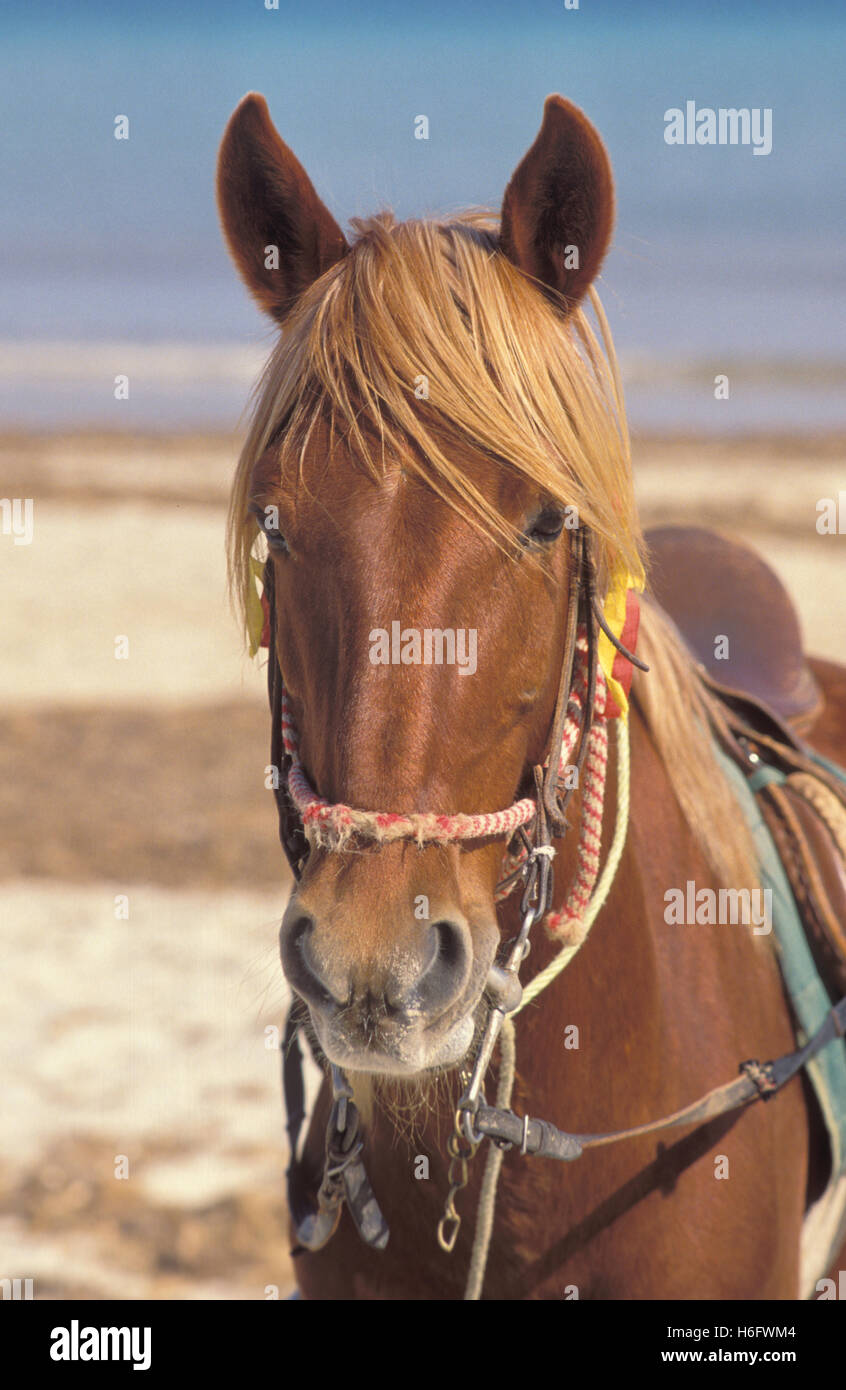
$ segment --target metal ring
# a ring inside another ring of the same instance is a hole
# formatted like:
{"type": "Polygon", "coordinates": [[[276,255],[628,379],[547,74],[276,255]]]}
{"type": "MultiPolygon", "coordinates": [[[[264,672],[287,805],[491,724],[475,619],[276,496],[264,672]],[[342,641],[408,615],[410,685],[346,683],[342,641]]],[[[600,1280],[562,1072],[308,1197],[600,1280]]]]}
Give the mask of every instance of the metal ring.
{"type": "Polygon", "coordinates": [[[462,1126],[464,1135],[472,1146],[477,1147],[482,1142],[485,1137],[484,1133],[476,1131],[473,1124],[474,1112],[467,1108],[462,1111],[462,1126]]]}

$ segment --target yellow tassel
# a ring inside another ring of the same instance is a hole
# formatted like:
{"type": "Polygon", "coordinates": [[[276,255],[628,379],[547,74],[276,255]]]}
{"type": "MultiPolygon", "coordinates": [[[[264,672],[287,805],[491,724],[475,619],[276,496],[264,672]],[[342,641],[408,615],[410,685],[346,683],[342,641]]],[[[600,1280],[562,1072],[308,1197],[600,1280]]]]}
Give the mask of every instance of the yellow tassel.
{"type": "MultiPolygon", "coordinates": [[[[618,562],[613,571],[603,611],[605,619],[614,635],[620,639],[626,619],[628,590],[632,589],[639,593],[643,591],[645,580],[644,574],[632,575],[622,563],[618,562]]],[[[628,712],[628,698],[620,683],[611,674],[617,650],[604,632],[600,631],[598,642],[599,661],[607,683],[609,693],[621,711],[621,716],[626,719],[628,712]]]]}
{"type": "Polygon", "coordinates": [[[250,568],[250,581],[247,598],[246,609],[246,618],[250,656],[254,657],[260,648],[262,634],[264,626],[264,613],[259,586],[263,579],[264,563],[251,555],[249,562],[250,568]]]}

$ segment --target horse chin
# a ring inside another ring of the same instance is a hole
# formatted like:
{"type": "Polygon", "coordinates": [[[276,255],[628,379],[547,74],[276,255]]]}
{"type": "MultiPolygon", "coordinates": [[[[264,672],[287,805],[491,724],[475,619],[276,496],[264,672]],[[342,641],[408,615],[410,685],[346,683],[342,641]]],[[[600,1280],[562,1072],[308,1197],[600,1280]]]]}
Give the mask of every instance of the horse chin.
{"type": "Polygon", "coordinates": [[[456,1066],[462,1061],[472,1046],[476,1032],[475,1016],[471,1013],[456,1021],[440,1038],[433,1038],[430,1032],[419,1032],[401,1039],[388,1051],[377,1046],[355,1047],[346,1045],[343,1039],[335,1035],[327,1036],[316,1020],[312,1020],[320,1046],[328,1060],[349,1073],[409,1079],[456,1066]]]}

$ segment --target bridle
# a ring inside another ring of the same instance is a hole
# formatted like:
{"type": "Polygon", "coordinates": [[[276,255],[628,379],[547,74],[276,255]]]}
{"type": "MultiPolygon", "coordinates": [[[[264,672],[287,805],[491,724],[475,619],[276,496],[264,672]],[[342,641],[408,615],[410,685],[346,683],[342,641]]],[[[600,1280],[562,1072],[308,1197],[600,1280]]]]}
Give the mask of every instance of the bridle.
{"type": "MultiPolygon", "coordinates": [[[[300,881],[314,841],[341,847],[352,834],[383,840],[402,838],[439,842],[507,836],[506,871],[496,888],[498,902],[522,883],[520,931],[488,976],[485,990],[491,1006],[480,1046],[457,1109],[452,1158],[463,1169],[465,1144],[474,1152],[483,1136],[473,1123],[483,1098],[483,1082],[505,1017],[518,1007],[523,994],[518,971],[528,951],[531,927],[546,916],[552,905],[554,838],[566,833],[568,806],[589,758],[592,738],[604,750],[606,740],[595,724],[598,692],[600,716],[605,712],[605,684],[597,657],[599,631],[604,631],[618,652],[634,665],[647,669],[608,626],[597,596],[595,563],[589,530],[581,525],[572,536],[569,593],[561,669],[545,763],[534,767],[535,798],[523,798],[505,811],[480,816],[402,815],[361,812],[342,805],[331,806],[311,788],[299,761],[297,736],[275,647],[276,602],[273,563],[268,558],[262,576],[268,633],[268,694],[272,720],[271,753],[281,843],[296,881],[300,881]],[[561,773],[570,772],[562,790],[561,773]]],[[[336,1229],[344,1200],[364,1241],[383,1249],[389,1235],[363,1168],[359,1120],[349,1084],[339,1066],[331,1065],[333,1100],[326,1133],[326,1157],[316,1210],[309,1202],[297,1148],[305,1113],[297,1005],[291,1009],[282,1044],[284,1085],[291,1159],[288,1174],[289,1201],[300,1248],[321,1249],[336,1229]]],[[[459,1225],[452,1202],[462,1183],[452,1183],[447,1213],[438,1232],[443,1247],[451,1251],[459,1225]],[[443,1235],[449,1220],[453,1221],[451,1236],[443,1235]]],[[[588,831],[597,844],[594,860],[598,863],[598,835],[594,825],[588,831]]],[[[582,884],[574,912],[585,894],[582,884]]]]}
{"type": "MultiPolygon", "coordinates": [[[[649,670],[609,627],[596,592],[596,574],[590,531],[582,525],[573,533],[568,607],[561,671],[545,763],[533,768],[535,798],[524,798],[505,811],[479,817],[360,812],[345,806],[331,806],[311,788],[299,762],[296,737],[275,646],[274,568],[269,558],[262,574],[268,620],[268,693],[272,719],[271,760],[278,774],[274,782],[281,843],[296,881],[300,881],[314,841],[339,849],[354,834],[379,841],[401,838],[441,842],[507,835],[510,867],[496,887],[499,901],[521,883],[520,929],[489,973],[485,989],[490,1008],[473,1064],[458,1069],[463,1085],[449,1142],[449,1193],[437,1234],[442,1250],[452,1252],[461,1220],[453,1201],[468,1181],[468,1164],[485,1138],[492,1140],[480,1203],[480,1215],[466,1298],[480,1297],[499,1165],[505,1149],[569,1162],[594,1147],[679,1126],[705,1122],[776,1093],[833,1039],[846,1034],[846,997],[831,1009],[822,1025],[803,1047],[772,1062],[743,1061],[738,1078],[714,1089],[694,1103],[655,1122],[607,1134],[569,1134],[542,1120],[516,1116],[510,1109],[510,1084],[500,1084],[496,1107],[485,1103],[484,1081],[500,1036],[513,1073],[513,1015],[570,961],[602,905],[622,851],[628,814],[628,743],[625,737],[625,816],[619,816],[611,854],[598,889],[593,892],[598,864],[598,832],[588,821],[583,793],[580,872],[590,840],[595,842],[590,871],[571,890],[562,913],[552,914],[554,839],[566,834],[569,801],[605,737],[606,690],[597,650],[601,630],[621,657],[643,671],[649,670]],[[545,917],[555,925],[585,918],[580,935],[524,992],[519,976],[533,926],[545,917]],[[575,773],[560,787],[563,766],[575,773]]],[[[295,1003],[289,1014],[281,1047],[289,1145],[288,1196],[296,1239],[294,1253],[320,1250],[335,1232],[345,1203],[362,1239],[374,1249],[384,1249],[390,1235],[364,1169],[360,1119],[346,1075],[331,1064],[332,1103],[326,1130],[324,1170],[315,1206],[297,1150],[305,1112],[302,1058],[298,1037],[303,1021],[295,1003]]]]}
{"type": "MultiPolygon", "coordinates": [[[[275,787],[282,845],[297,880],[301,877],[313,840],[339,850],[354,834],[382,842],[408,837],[422,844],[512,836],[538,817],[538,799],[525,796],[503,811],[474,815],[430,813],[411,815],[386,812],[363,812],[340,803],[331,805],[311,787],[299,759],[298,736],[272,639],[269,644],[268,691],[272,717],[271,757],[279,775],[275,787]]],[[[600,625],[626,658],[643,667],[609,630],[596,597],[595,572],[586,527],[574,532],[572,572],[563,657],[546,763],[534,770],[536,791],[550,829],[556,834],[564,834],[568,802],[580,778],[588,749],[597,691],[597,636],[600,625]],[[580,634],[586,688],[578,696],[583,714],[567,783],[562,797],[560,789],[560,759],[552,751],[564,747],[565,724],[573,695],[580,634]]],[[[274,570],[269,560],[264,569],[263,583],[271,633],[275,622],[274,570]]]]}

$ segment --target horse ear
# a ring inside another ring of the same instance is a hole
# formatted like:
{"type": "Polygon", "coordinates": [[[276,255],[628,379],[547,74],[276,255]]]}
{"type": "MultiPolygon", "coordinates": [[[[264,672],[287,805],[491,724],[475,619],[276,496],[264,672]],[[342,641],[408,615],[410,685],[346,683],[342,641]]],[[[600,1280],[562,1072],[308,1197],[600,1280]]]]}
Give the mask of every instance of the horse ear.
{"type": "Polygon", "coordinates": [[[503,197],[500,240],[502,250],[520,269],[564,296],[571,310],[576,307],[597,274],[611,238],[614,218],[614,188],[609,159],[597,131],[578,108],[558,95],[550,95],[545,102],[543,121],[537,138],[513,174],[503,197]]]}
{"type": "Polygon", "coordinates": [[[272,125],[265,99],[255,92],[245,96],[231,117],[223,137],[218,157],[217,190],[219,211],[228,248],[245,283],[262,308],[281,322],[305,289],[344,255],[349,248],[338,224],[317,195],[306,172],[272,125]]]}

